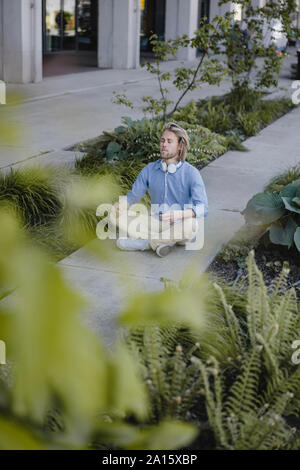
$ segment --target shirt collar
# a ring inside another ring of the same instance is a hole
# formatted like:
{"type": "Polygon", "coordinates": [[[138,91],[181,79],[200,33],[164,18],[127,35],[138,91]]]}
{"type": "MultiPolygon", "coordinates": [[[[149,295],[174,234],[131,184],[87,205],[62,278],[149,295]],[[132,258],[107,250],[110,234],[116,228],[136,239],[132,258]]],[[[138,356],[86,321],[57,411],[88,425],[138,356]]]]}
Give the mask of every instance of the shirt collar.
{"type": "MultiPolygon", "coordinates": [[[[155,169],[161,170],[161,165],[162,159],[160,159],[156,161],[155,164],[155,169]]],[[[181,164],[179,167],[180,169],[183,166],[184,162],[183,160],[181,164]]],[[[178,161],[177,164],[179,163],[178,161]]]]}

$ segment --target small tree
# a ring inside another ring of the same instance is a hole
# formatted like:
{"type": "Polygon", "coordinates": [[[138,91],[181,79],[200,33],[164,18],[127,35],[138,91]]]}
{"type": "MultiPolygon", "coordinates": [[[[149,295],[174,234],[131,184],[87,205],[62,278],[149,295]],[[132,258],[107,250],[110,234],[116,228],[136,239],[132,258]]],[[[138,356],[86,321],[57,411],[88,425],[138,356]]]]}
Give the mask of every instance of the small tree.
{"type": "MultiPolygon", "coordinates": [[[[284,55],[277,50],[272,38],[275,30],[272,25],[275,19],[279,20],[282,26],[282,32],[289,37],[297,37],[299,30],[292,26],[291,14],[296,10],[297,2],[293,0],[287,0],[267,1],[265,6],[256,8],[251,5],[251,0],[233,0],[232,3],[243,8],[244,16],[244,20],[246,27],[243,31],[238,24],[234,22],[234,12],[229,12],[224,16],[230,20],[232,25],[230,29],[226,28],[223,29],[223,45],[228,60],[229,72],[232,82],[232,89],[239,99],[251,88],[255,90],[267,89],[278,84],[278,75],[283,62],[284,55]]],[[[220,0],[218,5],[228,4],[230,0],[220,0]]],[[[220,24],[221,28],[224,26],[220,24]]]]}
{"type": "MultiPolygon", "coordinates": [[[[243,32],[239,25],[234,23],[234,12],[229,12],[222,16],[217,16],[208,24],[206,17],[202,20],[199,28],[191,39],[185,35],[174,40],[159,41],[157,35],[152,35],[150,39],[155,58],[154,62],[145,62],[142,66],[146,67],[147,71],[157,77],[160,94],[158,99],[151,96],[145,96],[141,99],[144,103],[143,112],[164,120],[171,117],[178,108],[187,93],[204,84],[219,85],[223,77],[229,75],[232,82],[232,100],[240,106],[250,94],[251,102],[257,95],[255,91],[276,86],[278,82],[278,76],[282,63],[283,55],[277,53],[275,45],[266,41],[266,33],[272,33],[272,20],[279,19],[282,24],[282,30],[288,37],[300,35],[300,30],[292,26],[291,14],[296,10],[296,0],[283,0],[268,1],[264,7],[255,8],[251,4],[251,0],[233,0],[230,2],[243,8],[247,29],[243,32]],[[163,72],[160,65],[175,56],[178,49],[192,47],[198,51],[198,57],[196,65],[192,67],[182,66],[175,68],[173,72],[163,72]],[[178,98],[174,101],[169,98],[169,93],[172,86],[178,90],[178,98]]],[[[113,103],[122,104],[134,108],[133,102],[129,101],[125,93],[121,94],[114,93],[113,103]]],[[[220,0],[219,5],[228,4],[230,0],[220,0]]]]}
{"type": "MultiPolygon", "coordinates": [[[[146,114],[149,113],[154,117],[161,117],[164,121],[176,111],[186,94],[205,83],[212,85],[219,85],[222,79],[227,73],[227,65],[220,60],[217,56],[220,52],[220,45],[223,38],[224,31],[230,31],[230,18],[226,17],[216,16],[211,23],[207,23],[204,17],[199,28],[193,37],[189,38],[185,35],[174,40],[160,41],[157,35],[152,35],[150,39],[155,59],[153,62],[145,62],[142,66],[146,68],[148,72],[157,77],[161,97],[157,99],[152,96],[145,96],[141,99],[145,104],[142,111],[146,114]],[[195,67],[185,67],[183,66],[175,68],[173,72],[163,72],[161,69],[161,62],[165,62],[174,57],[179,48],[188,48],[189,46],[198,51],[198,58],[195,67]],[[171,100],[168,96],[171,86],[175,87],[178,91],[178,96],[176,100],[171,100]]],[[[124,104],[129,107],[133,108],[133,103],[128,100],[125,93],[121,94],[114,93],[113,102],[117,104],[124,104]]]]}

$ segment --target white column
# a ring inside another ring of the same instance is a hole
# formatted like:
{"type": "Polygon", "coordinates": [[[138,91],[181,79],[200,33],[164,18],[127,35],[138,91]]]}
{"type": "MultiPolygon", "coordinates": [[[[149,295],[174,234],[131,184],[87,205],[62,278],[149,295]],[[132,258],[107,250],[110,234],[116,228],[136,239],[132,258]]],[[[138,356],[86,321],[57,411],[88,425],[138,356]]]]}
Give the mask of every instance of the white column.
{"type": "Polygon", "coordinates": [[[139,52],[140,30],[140,5],[139,0],[99,0],[98,57],[98,67],[120,69],[139,68],[139,52]]]}
{"type": "MultiPolygon", "coordinates": [[[[166,0],[166,14],[165,35],[166,39],[175,39],[180,36],[186,35],[190,38],[193,36],[198,26],[197,22],[198,20],[198,0],[166,0]]],[[[193,60],[196,56],[196,50],[189,47],[190,48],[182,48],[178,50],[176,58],[180,60],[193,60]]]]}
{"type": "Polygon", "coordinates": [[[113,44],[113,0],[99,0],[98,11],[99,9],[98,28],[98,67],[107,68],[112,68],[113,44]]]}
{"type": "Polygon", "coordinates": [[[39,82],[42,78],[42,21],[41,0],[2,0],[2,61],[2,68],[3,80],[7,82],[18,83],[39,82]]]}
{"type": "Polygon", "coordinates": [[[165,39],[167,40],[171,39],[175,39],[178,35],[177,30],[178,32],[178,22],[179,4],[179,0],[166,0],[165,26],[165,39]]]}
{"type": "Polygon", "coordinates": [[[2,80],[4,79],[3,60],[3,0],[0,0],[0,80],[2,80]]]}
{"type": "Polygon", "coordinates": [[[36,83],[42,81],[43,77],[43,35],[42,26],[43,22],[42,13],[42,0],[36,0],[32,2],[34,6],[32,14],[33,33],[32,38],[33,63],[32,66],[32,81],[36,83]]]}

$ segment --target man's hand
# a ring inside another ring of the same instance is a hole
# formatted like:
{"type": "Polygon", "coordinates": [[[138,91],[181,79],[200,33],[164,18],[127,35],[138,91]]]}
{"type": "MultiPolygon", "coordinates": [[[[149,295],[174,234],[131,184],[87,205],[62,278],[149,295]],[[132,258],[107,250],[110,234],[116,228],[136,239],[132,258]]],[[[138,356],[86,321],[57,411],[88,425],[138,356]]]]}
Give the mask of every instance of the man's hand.
{"type": "Polygon", "coordinates": [[[177,220],[181,220],[183,217],[183,212],[185,211],[179,210],[175,210],[173,211],[169,211],[161,215],[161,219],[164,221],[168,221],[171,223],[175,222],[177,220]]]}
{"type": "Polygon", "coordinates": [[[185,218],[188,218],[195,217],[194,211],[191,209],[187,209],[185,210],[179,210],[169,211],[161,215],[161,220],[168,221],[171,223],[175,222],[176,221],[181,220],[185,218]]]}

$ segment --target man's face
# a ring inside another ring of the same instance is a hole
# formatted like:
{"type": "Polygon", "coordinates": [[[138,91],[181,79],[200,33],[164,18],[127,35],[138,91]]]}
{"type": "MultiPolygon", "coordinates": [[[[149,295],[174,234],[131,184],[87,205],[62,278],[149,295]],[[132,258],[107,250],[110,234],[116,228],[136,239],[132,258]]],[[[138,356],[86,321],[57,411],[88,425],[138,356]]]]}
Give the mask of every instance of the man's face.
{"type": "Polygon", "coordinates": [[[178,157],[179,149],[179,144],[177,135],[171,131],[166,130],[162,135],[160,143],[160,148],[161,158],[165,160],[168,160],[173,159],[178,157]]]}

